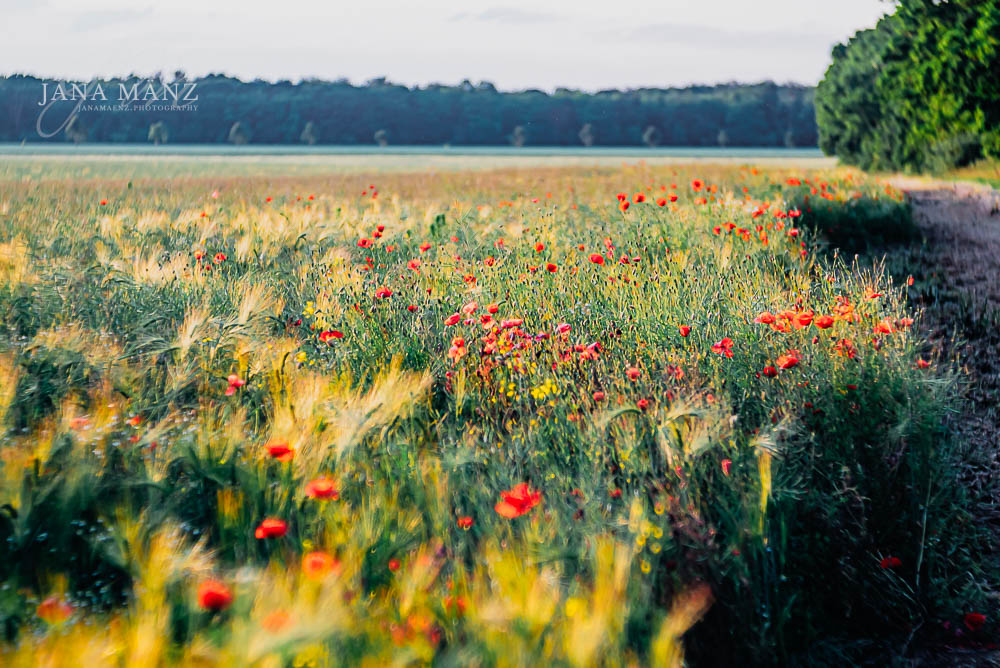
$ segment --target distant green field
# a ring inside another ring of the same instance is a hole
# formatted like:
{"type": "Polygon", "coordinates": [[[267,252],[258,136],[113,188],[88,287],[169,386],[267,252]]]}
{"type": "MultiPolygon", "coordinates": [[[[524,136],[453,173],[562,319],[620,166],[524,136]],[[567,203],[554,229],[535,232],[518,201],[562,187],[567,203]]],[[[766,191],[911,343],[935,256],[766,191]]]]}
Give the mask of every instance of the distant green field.
{"type": "Polygon", "coordinates": [[[91,144],[80,146],[65,144],[0,144],[0,180],[21,180],[126,178],[131,179],[192,177],[213,175],[223,177],[258,176],[300,176],[326,173],[447,171],[515,167],[586,166],[618,167],[625,163],[645,162],[652,165],[704,162],[709,163],[751,163],[777,166],[790,165],[813,168],[834,166],[836,160],[824,157],[817,149],[719,148],[591,148],[543,147],[520,148],[506,147],[396,147],[378,148],[370,146],[272,146],[184,145],[160,146],[125,144],[91,144]]]}

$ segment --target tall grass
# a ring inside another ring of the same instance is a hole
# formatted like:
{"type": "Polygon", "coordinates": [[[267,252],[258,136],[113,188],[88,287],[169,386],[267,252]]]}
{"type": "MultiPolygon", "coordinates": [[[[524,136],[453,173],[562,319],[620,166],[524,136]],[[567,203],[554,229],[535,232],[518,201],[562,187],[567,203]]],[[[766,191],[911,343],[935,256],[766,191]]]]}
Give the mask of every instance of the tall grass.
{"type": "MultiPolygon", "coordinates": [[[[878,649],[898,649],[919,630],[982,608],[989,596],[978,551],[983,543],[955,481],[957,450],[943,426],[955,398],[953,371],[928,362],[901,285],[878,267],[849,266],[815,252],[823,230],[909,220],[901,195],[851,172],[763,172],[750,168],[640,166],[588,171],[567,169],[281,179],[0,183],[4,211],[0,251],[4,420],[0,529],[0,611],[9,663],[242,664],[671,665],[743,661],[757,664],[854,661],[878,649]],[[829,194],[806,203],[809,188],[829,194]],[[521,482],[540,496],[520,498],[521,482]]],[[[968,636],[983,639],[995,628],[991,620],[968,636]]]]}

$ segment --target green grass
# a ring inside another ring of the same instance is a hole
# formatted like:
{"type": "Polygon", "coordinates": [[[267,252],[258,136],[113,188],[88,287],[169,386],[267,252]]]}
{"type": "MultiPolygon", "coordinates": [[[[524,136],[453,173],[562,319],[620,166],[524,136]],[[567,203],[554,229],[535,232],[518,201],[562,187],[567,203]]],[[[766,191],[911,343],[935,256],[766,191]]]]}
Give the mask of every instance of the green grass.
{"type": "MultiPolygon", "coordinates": [[[[819,251],[844,227],[882,237],[910,222],[903,196],[855,173],[709,165],[520,169],[432,174],[215,176],[211,162],[183,178],[124,181],[117,167],[72,182],[56,169],[0,181],[0,299],[4,421],[0,530],[0,620],[10,643],[3,653],[15,665],[95,655],[127,663],[296,664],[411,663],[597,665],[680,665],[847,663],[898,651],[909,638],[988,605],[984,538],[968,512],[956,476],[963,452],[944,427],[957,399],[955,371],[927,358],[927,345],[912,333],[906,286],[876,267],[847,266],[819,251]],[[541,495],[514,519],[500,502],[522,482],[541,495]],[[215,611],[197,592],[210,579],[228,587],[232,604],[215,611]],[[264,518],[282,519],[288,531],[278,538],[254,537],[264,518]],[[330,478],[337,500],[310,498],[307,483],[330,478]],[[302,559],[317,551],[338,564],[317,569],[302,559]],[[273,458],[267,445],[291,447],[291,461],[273,458]]],[[[997,623],[992,619],[968,639],[987,638],[997,623]]]]}
{"type": "Polygon", "coordinates": [[[949,178],[963,180],[970,180],[987,184],[996,189],[1000,189],[1000,163],[988,161],[982,161],[974,165],[953,171],[946,176],[949,178]]]}
{"type": "Polygon", "coordinates": [[[33,181],[43,180],[160,179],[267,177],[313,177],[331,174],[349,174],[411,172],[446,172],[511,168],[574,166],[584,168],[617,168],[638,162],[662,166],[698,163],[739,165],[748,161],[779,167],[823,168],[833,166],[835,161],[808,150],[736,149],[726,151],[717,149],[629,149],[489,148],[391,147],[385,151],[370,147],[280,147],[258,146],[238,147],[203,145],[194,146],[74,145],[63,144],[17,145],[0,145],[0,180],[33,181]]]}

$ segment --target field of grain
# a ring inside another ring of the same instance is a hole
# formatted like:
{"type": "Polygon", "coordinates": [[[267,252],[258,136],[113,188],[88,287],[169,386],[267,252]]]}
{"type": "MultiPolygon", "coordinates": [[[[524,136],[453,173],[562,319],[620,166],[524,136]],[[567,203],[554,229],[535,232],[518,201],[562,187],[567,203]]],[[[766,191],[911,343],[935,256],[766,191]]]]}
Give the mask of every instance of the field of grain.
{"type": "Polygon", "coordinates": [[[0,418],[0,622],[4,665],[648,665],[839,662],[910,641],[919,629],[956,628],[972,641],[989,632],[978,554],[983,544],[955,478],[962,451],[942,425],[957,401],[955,370],[915,335],[906,276],[888,276],[879,263],[843,260],[871,241],[890,243],[912,235],[908,204],[897,190],[857,172],[795,165],[622,164],[583,168],[544,166],[428,171],[222,166],[208,159],[183,170],[165,161],[76,163],[35,157],[0,166],[0,418]]]}

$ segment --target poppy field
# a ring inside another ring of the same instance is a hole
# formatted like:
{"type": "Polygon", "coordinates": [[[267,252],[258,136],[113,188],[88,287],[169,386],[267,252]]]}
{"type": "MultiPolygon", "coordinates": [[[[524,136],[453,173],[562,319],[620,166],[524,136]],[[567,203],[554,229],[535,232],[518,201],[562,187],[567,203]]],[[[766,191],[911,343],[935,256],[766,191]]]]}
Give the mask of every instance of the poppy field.
{"type": "Polygon", "coordinates": [[[857,171],[738,166],[636,164],[612,168],[523,168],[458,172],[170,177],[0,180],[0,468],[0,663],[7,665],[484,665],[838,665],[943,634],[986,643],[997,628],[980,555],[988,541],[970,513],[960,480],[964,451],[946,426],[959,400],[957,371],[917,334],[919,314],[908,301],[913,279],[854,256],[869,244],[906,242],[914,233],[903,194],[857,171]]]}

